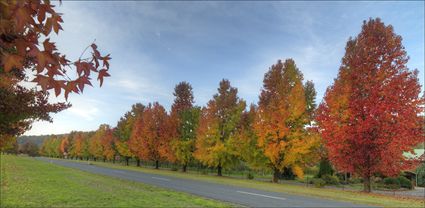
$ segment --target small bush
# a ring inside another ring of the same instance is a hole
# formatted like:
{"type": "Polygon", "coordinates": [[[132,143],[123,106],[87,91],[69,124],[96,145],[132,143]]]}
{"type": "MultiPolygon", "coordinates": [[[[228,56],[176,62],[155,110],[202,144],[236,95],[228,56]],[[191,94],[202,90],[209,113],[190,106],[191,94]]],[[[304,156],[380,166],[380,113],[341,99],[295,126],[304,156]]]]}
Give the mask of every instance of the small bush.
{"type": "Polygon", "coordinates": [[[173,167],[172,166],[171,171],[177,171],[179,169],[175,167],[173,167]]]}
{"type": "Polygon", "coordinates": [[[321,177],[325,182],[326,184],[331,185],[338,185],[339,183],[339,179],[335,176],[330,175],[326,174],[327,175],[322,175],[322,177],[321,177]]]}
{"type": "Polygon", "coordinates": [[[326,183],[323,179],[319,178],[314,178],[313,177],[312,182],[316,188],[321,188],[325,186],[326,184],[326,183]]]}
{"type": "Polygon", "coordinates": [[[353,178],[349,178],[348,182],[352,184],[354,184],[363,183],[363,179],[361,178],[357,178],[351,177],[353,178]]]}
{"type": "Polygon", "coordinates": [[[400,181],[396,178],[386,178],[382,180],[384,181],[383,182],[385,186],[385,188],[390,189],[400,189],[400,181]]]}
{"type": "Polygon", "coordinates": [[[312,177],[314,178],[307,178],[307,183],[310,184],[314,184],[314,180],[318,178],[316,177],[312,177]]]}
{"type": "Polygon", "coordinates": [[[306,176],[303,181],[305,183],[310,184],[314,184],[312,182],[313,178],[316,178],[314,177],[310,177],[306,176]]]}
{"type": "Polygon", "coordinates": [[[328,159],[322,159],[320,162],[319,167],[319,171],[317,175],[320,178],[325,175],[333,175],[334,171],[330,162],[328,159]]]}
{"type": "Polygon", "coordinates": [[[338,177],[338,180],[341,182],[339,183],[344,183],[345,181],[345,177],[344,173],[336,173],[336,177],[338,177]]]}
{"type": "Polygon", "coordinates": [[[254,175],[252,173],[248,173],[247,175],[247,179],[251,180],[254,179],[254,175]]]}
{"type": "Polygon", "coordinates": [[[399,182],[401,187],[404,188],[411,189],[413,188],[412,184],[410,180],[403,176],[399,176],[397,179],[399,182]]]}
{"type": "Polygon", "coordinates": [[[383,179],[380,177],[374,177],[372,178],[373,182],[373,183],[380,184],[378,183],[382,183],[383,179]]]}

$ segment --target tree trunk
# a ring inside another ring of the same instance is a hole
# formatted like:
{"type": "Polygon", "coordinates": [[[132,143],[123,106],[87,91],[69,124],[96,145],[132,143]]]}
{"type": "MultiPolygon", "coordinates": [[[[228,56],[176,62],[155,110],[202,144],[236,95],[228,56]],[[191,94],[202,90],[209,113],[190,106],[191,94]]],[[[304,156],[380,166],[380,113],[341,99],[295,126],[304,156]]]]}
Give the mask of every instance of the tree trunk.
{"type": "Polygon", "coordinates": [[[112,162],[115,163],[115,157],[114,155],[113,160],[112,162]]]}
{"type": "Polygon", "coordinates": [[[218,170],[217,174],[218,176],[222,176],[222,167],[220,163],[217,168],[218,170]]]}
{"type": "Polygon", "coordinates": [[[104,156],[103,161],[104,162],[106,162],[106,158],[104,156]]]}
{"type": "Polygon", "coordinates": [[[125,157],[126,165],[127,166],[129,166],[129,157],[125,157]]]}
{"type": "Polygon", "coordinates": [[[96,157],[93,157],[93,160],[96,161],[96,157]]]}
{"type": "Polygon", "coordinates": [[[186,172],[187,168],[187,164],[184,164],[182,168],[182,171],[185,172],[186,172]]]}
{"type": "Polygon", "coordinates": [[[159,169],[159,161],[157,159],[155,162],[155,169],[159,169]]]}
{"type": "Polygon", "coordinates": [[[364,187],[363,191],[369,193],[371,192],[371,183],[370,176],[365,177],[363,178],[364,182],[364,187]]]}
{"type": "Polygon", "coordinates": [[[272,182],[274,183],[278,183],[279,179],[279,173],[280,173],[278,169],[276,168],[274,168],[274,170],[272,182]]]}

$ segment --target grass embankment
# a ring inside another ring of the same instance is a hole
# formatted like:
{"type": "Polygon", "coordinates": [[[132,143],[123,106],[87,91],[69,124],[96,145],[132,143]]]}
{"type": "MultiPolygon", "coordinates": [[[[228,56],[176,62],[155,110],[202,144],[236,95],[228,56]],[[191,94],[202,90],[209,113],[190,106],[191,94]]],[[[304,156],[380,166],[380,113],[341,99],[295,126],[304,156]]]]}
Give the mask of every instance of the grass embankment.
{"type": "Polygon", "coordinates": [[[0,178],[1,190],[0,207],[229,207],[233,205],[218,201],[211,200],[188,194],[155,187],[136,182],[127,181],[111,177],[93,174],[69,168],[59,166],[36,160],[28,157],[21,157],[6,155],[1,155],[1,174],[0,178]]]}
{"type": "Polygon", "coordinates": [[[374,206],[393,207],[425,207],[425,200],[408,198],[371,193],[366,193],[354,191],[346,191],[330,189],[307,187],[298,185],[286,184],[275,184],[267,182],[252,180],[213,176],[194,173],[184,173],[176,171],[164,170],[159,170],[141,167],[128,166],[124,166],[117,164],[98,162],[91,162],[92,164],[100,166],[113,168],[139,171],[147,173],[151,173],[174,177],[218,183],[243,187],[254,188],[269,191],[310,196],[349,202],[374,206]]]}

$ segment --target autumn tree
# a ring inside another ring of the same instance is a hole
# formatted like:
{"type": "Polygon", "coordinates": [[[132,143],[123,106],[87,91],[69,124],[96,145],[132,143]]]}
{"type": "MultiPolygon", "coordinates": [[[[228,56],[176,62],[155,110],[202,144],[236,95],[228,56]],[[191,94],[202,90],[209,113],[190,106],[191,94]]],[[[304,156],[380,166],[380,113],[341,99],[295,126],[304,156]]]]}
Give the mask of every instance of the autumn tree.
{"type": "Polygon", "coordinates": [[[135,153],[137,157],[146,160],[150,160],[155,162],[155,168],[158,169],[160,161],[167,160],[173,162],[174,160],[174,156],[169,146],[171,137],[169,127],[170,127],[169,120],[166,110],[158,103],[156,102],[147,106],[144,111],[136,120],[134,124],[134,128],[131,135],[129,142],[128,142],[130,150],[135,153]]]}
{"type": "Polygon", "coordinates": [[[193,107],[191,108],[180,112],[180,121],[178,126],[179,132],[179,137],[172,141],[172,148],[176,158],[179,163],[182,164],[182,172],[186,172],[188,164],[194,160],[194,155],[197,130],[199,124],[199,120],[201,112],[201,107],[193,107]]]}
{"type": "Polygon", "coordinates": [[[114,135],[114,131],[111,127],[107,126],[106,125],[105,131],[102,137],[101,138],[101,144],[103,151],[103,155],[104,161],[107,160],[111,160],[115,161],[115,159],[116,151],[114,147],[115,141],[116,139],[114,135]]]}
{"type": "MultiPolygon", "coordinates": [[[[115,141],[115,147],[119,155],[125,158],[126,164],[128,167],[129,163],[129,159],[136,156],[135,155],[129,148],[128,143],[128,142],[132,134],[134,124],[137,118],[141,116],[145,108],[144,104],[139,103],[135,103],[137,104],[132,105],[132,109],[126,113],[123,117],[121,117],[117,124],[117,126],[114,131],[114,135],[117,139],[115,141]]],[[[138,158],[137,158],[137,164],[139,167],[140,163],[140,159],[138,158]]]]}
{"type": "Polygon", "coordinates": [[[99,158],[104,158],[105,148],[107,142],[103,142],[103,140],[112,140],[109,138],[105,138],[106,135],[109,130],[110,132],[110,126],[106,124],[101,124],[94,134],[90,137],[89,142],[89,152],[95,161],[99,158]]]}
{"type": "Polygon", "coordinates": [[[319,107],[317,119],[328,153],[330,161],[335,165],[338,170],[356,173],[364,178],[364,191],[371,192],[371,178],[374,174],[379,173],[389,176],[397,175],[402,170],[409,167],[412,163],[403,156],[404,152],[412,151],[412,148],[423,140],[422,120],[419,115],[423,112],[424,99],[420,97],[421,87],[418,81],[418,70],[411,71],[407,67],[408,57],[402,43],[402,37],[395,34],[392,25],[387,26],[378,18],[364,21],[361,32],[354,38],[350,38],[346,45],[345,52],[339,71],[338,76],[327,90],[323,101],[319,107]]]}
{"type": "Polygon", "coordinates": [[[177,162],[181,164],[183,172],[186,172],[187,164],[193,160],[193,153],[195,149],[196,131],[199,122],[200,108],[196,107],[193,107],[194,99],[192,88],[190,84],[186,82],[181,82],[175,86],[173,95],[175,96],[173,105],[171,106],[170,121],[171,128],[170,129],[173,138],[172,143],[172,148],[177,160],[177,162]]]}
{"type": "Polygon", "coordinates": [[[268,160],[264,153],[264,149],[258,147],[258,136],[256,135],[254,127],[255,123],[256,113],[257,109],[255,105],[251,104],[249,110],[245,110],[242,115],[240,123],[238,129],[238,134],[236,137],[235,144],[238,148],[238,154],[241,159],[252,169],[256,170],[260,170],[265,168],[268,160]]]}
{"type": "Polygon", "coordinates": [[[65,137],[61,138],[60,147],[60,152],[62,157],[67,157],[69,152],[69,140],[67,136],[63,136],[65,137]]]}
{"type": "Polygon", "coordinates": [[[265,75],[263,83],[263,88],[260,95],[254,128],[258,136],[258,146],[263,149],[265,155],[268,159],[268,165],[274,170],[273,182],[277,182],[281,172],[293,172],[298,178],[303,178],[303,168],[307,163],[318,144],[318,137],[306,127],[311,124],[311,119],[313,111],[315,94],[314,87],[309,81],[303,86],[303,75],[300,70],[296,67],[294,60],[288,59],[283,63],[279,60],[265,75]]]}
{"type": "Polygon", "coordinates": [[[75,159],[73,158],[77,158],[75,154],[74,147],[75,140],[75,136],[77,132],[76,131],[72,131],[67,135],[68,143],[68,158],[75,159]]]}
{"type": "Polygon", "coordinates": [[[204,164],[211,167],[216,167],[218,171],[218,175],[222,176],[222,168],[228,168],[238,162],[238,147],[235,146],[236,138],[238,134],[238,128],[241,118],[242,113],[246,106],[245,102],[237,96],[237,89],[231,86],[228,80],[223,79],[219,84],[218,93],[213,96],[213,99],[208,102],[206,107],[202,109],[197,135],[196,150],[194,154],[195,158],[202,162],[204,164]]]}
{"type": "Polygon", "coordinates": [[[71,150],[70,152],[72,156],[81,159],[79,160],[83,160],[83,158],[87,158],[87,161],[89,156],[88,147],[88,140],[87,142],[88,137],[86,133],[80,132],[75,132],[73,138],[71,146],[71,150]]]}
{"type": "Polygon", "coordinates": [[[44,141],[39,151],[40,154],[44,156],[53,157],[61,157],[60,147],[61,141],[57,136],[54,135],[49,138],[44,140],[44,141]]]}
{"type": "Polygon", "coordinates": [[[53,121],[48,113],[56,113],[70,107],[68,103],[57,103],[51,104],[48,99],[50,90],[58,97],[62,92],[67,99],[69,93],[82,93],[85,86],[92,85],[90,81],[94,73],[102,86],[103,77],[109,76],[108,72],[110,55],[102,56],[94,43],[90,46],[91,54],[83,57],[86,51],[75,61],[71,61],[58,51],[54,42],[50,41],[52,32],[58,34],[63,22],[61,14],[57,13],[48,0],[43,1],[37,0],[31,1],[27,0],[19,1],[6,0],[0,2],[0,113],[0,140],[14,138],[31,128],[33,122],[38,120],[53,121]],[[37,86],[30,88],[29,82],[33,83],[37,86]]]}

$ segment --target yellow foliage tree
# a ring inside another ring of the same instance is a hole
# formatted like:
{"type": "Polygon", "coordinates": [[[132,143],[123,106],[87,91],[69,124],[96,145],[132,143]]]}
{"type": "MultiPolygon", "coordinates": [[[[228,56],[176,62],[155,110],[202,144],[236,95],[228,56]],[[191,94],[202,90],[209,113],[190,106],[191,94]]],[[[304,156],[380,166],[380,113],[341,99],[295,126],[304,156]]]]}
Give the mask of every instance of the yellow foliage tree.
{"type": "Polygon", "coordinates": [[[261,93],[257,112],[254,127],[258,137],[258,146],[264,151],[264,155],[269,159],[268,164],[274,171],[273,178],[273,182],[277,182],[279,177],[282,172],[291,172],[300,178],[303,178],[303,169],[308,162],[312,159],[319,140],[316,134],[310,130],[309,125],[311,125],[312,111],[311,109],[314,104],[315,93],[311,81],[303,85],[303,76],[292,59],[288,59],[283,63],[279,60],[265,75],[263,83],[263,89],[261,93]]]}
{"type": "Polygon", "coordinates": [[[218,171],[218,175],[222,176],[222,169],[234,165],[238,160],[238,148],[236,144],[241,116],[246,106],[245,102],[237,96],[237,89],[231,86],[229,80],[222,80],[218,89],[218,93],[214,95],[213,99],[208,102],[207,107],[203,108],[201,113],[200,122],[198,129],[196,145],[196,150],[194,154],[195,158],[202,162],[202,163],[211,167],[216,167],[218,171]]]}

